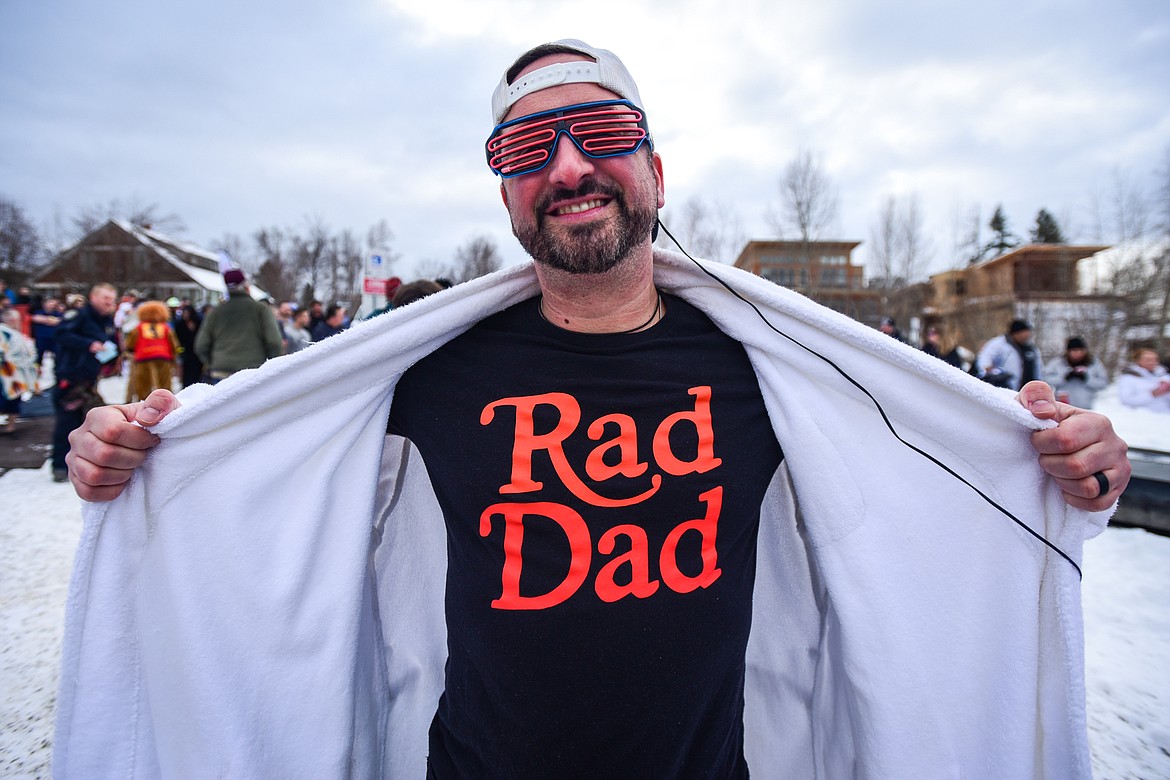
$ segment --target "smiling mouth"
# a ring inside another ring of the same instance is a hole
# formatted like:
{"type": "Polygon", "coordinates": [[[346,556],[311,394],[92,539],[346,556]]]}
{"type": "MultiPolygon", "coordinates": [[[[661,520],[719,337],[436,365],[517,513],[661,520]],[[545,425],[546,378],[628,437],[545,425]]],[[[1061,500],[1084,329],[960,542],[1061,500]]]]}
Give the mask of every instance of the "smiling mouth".
{"type": "Polygon", "coordinates": [[[606,203],[606,199],[600,198],[595,198],[586,201],[574,204],[563,206],[552,210],[552,214],[556,216],[561,216],[582,213],[594,209],[603,207],[606,203]]]}

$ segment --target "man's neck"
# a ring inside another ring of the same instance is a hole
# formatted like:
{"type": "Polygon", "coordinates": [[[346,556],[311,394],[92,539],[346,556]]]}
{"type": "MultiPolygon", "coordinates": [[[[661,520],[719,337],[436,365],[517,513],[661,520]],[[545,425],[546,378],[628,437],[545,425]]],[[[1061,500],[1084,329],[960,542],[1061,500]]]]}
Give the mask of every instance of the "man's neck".
{"type": "Polygon", "coordinates": [[[652,250],[648,244],[643,250],[637,250],[611,270],[601,274],[571,274],[536,263],[536,271],[543,295],[542,313],[550,323],[567,330],[586,333],[615,333],[648,327],[661,316],[656,311],[659,306],[658,293],[653,283],[652,250]]]}

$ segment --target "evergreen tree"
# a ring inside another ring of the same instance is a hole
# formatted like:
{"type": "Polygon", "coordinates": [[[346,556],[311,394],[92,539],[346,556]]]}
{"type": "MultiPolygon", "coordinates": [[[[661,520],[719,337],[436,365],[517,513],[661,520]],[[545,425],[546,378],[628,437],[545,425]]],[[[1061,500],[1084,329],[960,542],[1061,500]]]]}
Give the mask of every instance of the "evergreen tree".
{"type": "Polygon", "coordinates": [[[1044,244],[1061,244],[1066,242],[1057,220],[1047,210],[1041,208],[1036,217],[1036,222],[1031,231],[1030,237],[1033,243],[1044,244]]]}
{"type": "Polygon", "coordinates": [[[989,223],[988,223],[993,233],[993,240],[984,248],[984,253],[990,253],[994,255],[999,255],[1019,245],[1019,239],[1010,230],[1007,219],[1002,210],[1002,205],[998,205],[989,223]]]}

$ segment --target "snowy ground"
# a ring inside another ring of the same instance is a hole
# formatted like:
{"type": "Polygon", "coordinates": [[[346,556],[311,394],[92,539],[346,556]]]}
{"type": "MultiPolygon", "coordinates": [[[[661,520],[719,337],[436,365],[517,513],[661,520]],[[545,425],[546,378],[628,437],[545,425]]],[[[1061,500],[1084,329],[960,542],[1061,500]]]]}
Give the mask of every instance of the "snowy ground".
{"type": "MultiPolygon", "coordinates": [[[[1086,633],[1086,672],[1090,739],[1095,775],[1103,780],[1151,780],[1170,777],[1170,539],[1139,530],[1112,528],[1085,546],[1083,592],[1086,633]]],[[[53,483],[48,464],[38,471],[14,470],[0,478],[0,778],[48,778],[53,712],[65,601],[72,558],[81,526],[80,503],[69,485],[53,483]]],[[[1113,417],[1117,429],[1135,446],[1170,447],[1170,416],[1116,409],[1108,396],[1098,406],[1113,417]]],[[[112,399],[121,391],[111,379],[101,391],[112,399]]]]}

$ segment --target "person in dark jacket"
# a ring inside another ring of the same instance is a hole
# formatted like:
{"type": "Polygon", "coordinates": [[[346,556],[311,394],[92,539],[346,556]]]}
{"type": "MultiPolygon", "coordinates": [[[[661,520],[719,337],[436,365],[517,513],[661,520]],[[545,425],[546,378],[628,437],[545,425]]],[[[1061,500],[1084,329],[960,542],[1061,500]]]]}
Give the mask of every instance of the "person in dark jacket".
{"type": "Polygon", "coordinates": [[[332,304],[326,308],[324,319],[311,329],[312,340],[315,343],[342,332],[344,328],[346,313],[345,307],[340,304],[332,304]]]}
{"type": "Polygon", "coordinates": [[[1109,379],[1102,363],[1089,353],[1086,341],[1078,335],[1068,339],[1065,353],[1049,361],[1045,366],[1043,379],[1056,390],[1058,400],[1085,409],[1092,409],[1096,394],[1108,384],[1109,379]]]}
{"type": "Polygon", "coordinates": [[[892,317],[885,316],[881,318],[879,326],[880,331],[900,342],[906,343],[905,339],[897,327],[896,322],[892,317]]]}
{"type": "Polygon", "coordinates": [[[1011,322],[1007,333],[995,337],[988,341],[979,352],[977,363],[980,378],[996,386],[1018,390],[1031,381],[1043,378],[1043,368],[1039,351],[1032,339],[1033,331],[1032,325],[1025,320],[1017,319],[1011,322]]]}
{"type": "Polygon", "coordinates": [[[194,306],[188,304],[180,307],[174,326],[175,333],[179,340],[181,348],[181,361],[182,369],[181,378],[183,387],[198,383],[202,378],[204,367],[195,350],[195,343],[201,323],[201,318],[194,306]]]}
{"type": "Polygon", "coordinates": [[[65,318],[55,330],[56,383],[52,394],[56,418],[53,436],[52,468],[54,481],[63,482],[68,478],[66,456],[70,449],[69,434],[81,425],[87,411],[103,404],[95,388],[104,364],[117,358],[117,331],[112,318],[118,303],[116,289],[109,284],[98,284],[91,289],[87,304],[70,317],[65,318]]]}
{"type": "Polygon", "coordinates": [[[34,306],[31,315],[32,328],[36,346],[38,366],[43,364],[45,353],[53,353],[55,342],[55,331],[61,320],[61,316],[66,309],[57,298],[50,297],[45,299],[38,305],[34,306]]]}
{"type": "Polygon", "coordinates": [[[252,299],[244,273],[239,268],[228,268],[223,274],[229,297],[209,312],[198,331],[195,347],[199,358],[205,365],[208,379],[213,384],[240,370],[258,367],[267,360],[283,354],[283,339],[274,314],[267,304],[252,299]]]}

